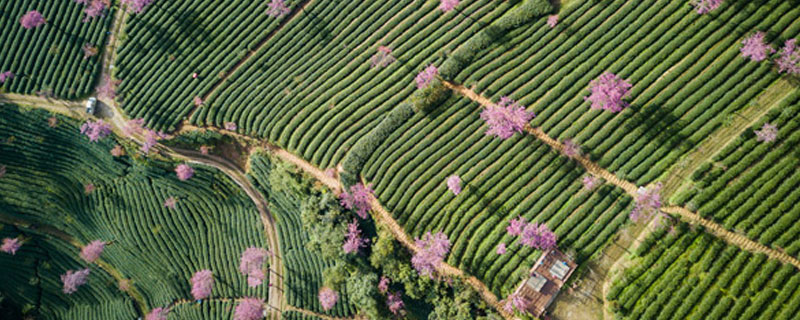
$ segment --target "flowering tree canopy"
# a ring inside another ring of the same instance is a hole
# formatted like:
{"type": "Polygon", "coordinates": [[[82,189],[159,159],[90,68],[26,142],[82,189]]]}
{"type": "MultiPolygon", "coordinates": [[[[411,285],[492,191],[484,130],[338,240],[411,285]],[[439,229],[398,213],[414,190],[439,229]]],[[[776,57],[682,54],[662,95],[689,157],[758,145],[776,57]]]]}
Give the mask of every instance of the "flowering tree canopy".
{"type": "Polygon", "coordinates": [[[94,184],[90,182],[84,185],[84,193],[87,195],[91,194],[95,189],[96,188],[94,184]]]}
{"type": "Polygon", "coordinates": [[[571,139],[565,139],[563,142],[564,147],[563,149],[563,153],[569,158],[573,158],[582,156],[582,151],[579,145],[576,143],[571,139]]]}
{"type": "Polygon", "coordinates": [[[356,210],[357,215],[363,219],[366,219],[368,215],[368,211],[372,209],[370,203],[371,197],[374,192],[371,187],[371,183],[365,186],[361,183],[358,183],[350,187],[350,193],[342,192],[339,196],[341,205],[350,210],[356,210]]]}
{"type": "Polygon", "coordinates": [[[125,127],[122,129],[124,134],[128,135],[139,134],[143,131],[144,127],[144,120],[143,118],[140,118],[136,119],[132,119],[127,121],[125,127]]]}
{"type": "Polygon", "coordinates": [[[427,88],[438,74],[438,68],[432,64],[430,64],[414,78],[418,89],[423,89],[427,88]]]}
{"type": "Polygon", "coordinates": [[[584,177],[582,181],[584,188],[585,188],[590,191],[597,187],[600,183],[599,179],[593,176],[589,175],[585,177],[584,177]]]}
{"type": "Polygon", "coordinates": [[[378,287],[378,289],[381,294],[385,294],[388,290],[388,286],[390,282],[390,279],[384,276],[381,276],[380,280],[377,287],[378,287]]]}
{"type": "Polygon", "coordinates": [[[454,9],[459,4],[459,0],[441,0],[440,4],[439,9],[445,12],[447,12],[454,9]]]}
{"type": "Polygon", "coordinates": [[[13,255],[17,252],[17,250],[21,247],[22,243],[18,238],[4,238],[2,242],[2,246],[0,246],[0,251],[13,255]]]}
{"type": "Polygon", "coordinates": [[[196,95],[193,99],[193,104],[196,106],[201,106],[204,102],[201,97],[197,96],[196,95]]]}
{"type": "Polygon", "coordinates": [[[149,150],[158,143],[158,139],[166,138],[166,134],[160,131],[156,132],[150,129],[144,129],[143,131],[144,141],[141,147],[142,152],[146,154],[149,153],[149,150]]]}
{"type": "Polygon", "coordinates": [[[109,75],[105,75],[97,89],[97,95],[104,98],[113,99],[116,97],[116,86],[122,81],[118,80],[113,80],[109,75]]]}
{"type": "Polygon", "coordinates": [[[176,198],[171,196],[167,198],[166,198],[163,204],[164,207],[166,208],[175,209],[177,202],[176,198]]]}
{"type": "Polygon", "coordinates": [[[263,318],[264,307],[264,303],[262,299],[255,298],[251,297],[248,297],[241,300],[237,306],[234,312],[234,320],[257,320],[263,318]]]}
{"type": "Polygon", "coordinates": [[[339,298],[338,293],[331,289],[327,287],[322,287],[319,292],[318,297],[323,310],[327,311],[331,309],[335,305],[339,298]]]}
{"type": "Polygon", "coordinates": [[[447,178],[447,183],[446,181],[447,186],[451,192],[453,192],[454,195],[458,195],[462,190],[461,185],[461,180],[459,176],[457,175],[451,175],[451,176],[447,178]]]}
{"type": "Polygon", "coordinates": [[[84,17],[83,22],[87,22],[97,17],[101,17],[105,15],[105,10],[109,5],[109,0],[75,0],[77,3],[86,5],[84,12],[86,16],[84,17]]]}
{"type": "Polygon", "coordinates": [[[752,60],[757,62],[765,60],[769,54],[775,53],[775,49],[770,45],[765,42],[764,37],[767,35],[763,32],[759,31],[750,36],[746,38],[742,41],[743,47],[739,50],[744,58],[748,58],[752,60]]]}
{"type": "Polygon", "coordinates": [[[797,50],[796,39],[790,39],[785,42],[784,46],[779,53],[780,57],[775,61],[779,69],[779,73],[788,73],[792,75],[800,75],[800,50],[797,50]]]}
{"type": "Polygon", "coordinates": [[[263,268],[263,263],[265,258],[270,255],[269,251],[263,248],[249,247],[242,253],[240,261],[239,270],[243,275],[247,275],[248,279],[248,285],[251,287],[255,287],[261,284],[266,277],[263,268]]]}
{"type": "Polygon", "coordinates": [[[348,230],[345,236],[345,241],[341,248],[348,254],[353,253],[357,253],[361,248],[366,246],[369,241],[368,239],[363,239],[361,236],[361,230],[359,230],[357,221],[354,218],[353,222],[348,224],[348,230]]]}
{"type": "Polygon", "coordinates": [[[643,219],[646,220],[653,216],[661,206],[661,197],[660,193],[662,186],[660,182],[656,184],[646,187],[640,187],[638,188],[634,207],[629,216],[633,222],[638,222],[643,219]]]}
{"type": "Polygon", "coordinates": [[[557,24],[559,19],[559,16],[557,15],[550,15],[547,20],[547,24],[550,28],[554,28],[557,24]]]}
{"type": "Polygon", "coordinates": [[[445,234],[441,232],[433,234],[429,231],[425,234],[424,234],[422,239],[415,238],[415,245],[419,248],[412,258],[412,265],[418,272],[422,276],[427,276],[433,279],[433,273],[435,269],[443,260],[445,256],[450,250],[450,242],[445,234]]]}
{"type": "Polygon", "coordinates": [[[516,236],[520,235],[527,224],[526,220],[523,217],[519,216],[517,218],[510,220],[509,224],[506,228],[507,233],[512,236],[516,236]]]}
{"type": "Polygon", "coordinates": [[[179,164],[175,169],[175,171],[177,175],[179,180],[184,181],[189,179],[193,176],[194,172],[193,168],[185,164],[179,164]]]}
{"type": "Polygon", "coordinates": [[[42,25],[46,23],[45,19],[40,12],[36,11],[37,10],[33,10],[28,12],[21,17],[19,21],[23,28],[28,29],[35,28],[42,25]]]}
{"type": "Polygon", "coordinates": [[[210,296],[215,280],[214,281],[212,270],[205,269],[196,272],[191,279],[192,286],[191,293],[196,300],[204,299],[210,296]]]}
{"type": "Polygon", "coordinates": [[[591,109],[603,109],[615,113],[621,111],[629,104],[623,101],[630,93],[630,88],[633,86],[625,80],[610,72],[606,71],[596,79],[590,82],[590,87],[591,95],[583,99],[592,102],[591,109]]]}
{"type": "Polygon", "coordinates": [[[154,0],[120,0],[120,5],[127,6],[127,11],[133,13],[141,13],[150,5],[151,5],[154,0]]]}
{"type": "Polygon", "coordinates": [[[521,295],[515,293],[510,295],[504,300],[500,302],[504,311],[508,313],[514,313],[515,310],[521,312],[525,313],[528,305],[528,301],[521,295]]]}
{"type": "Polygon", "coordinates": [[[125,153],[125,152],[121,145],[115,145],[115,147],[110,150],[110,154],[115,157],[119,157],[124,155],[125,153]]]}
{"type": "Polygon", "coordinates": [[[87,245],[82,249],[80,254],[81,258],[88,262],[92,263],[99,258],[103,251],[105,247],[106,243],[101,240],[94,240],[87,245]]]}
{"type": "Polygon", "coordinates": [[[80,270],[75,271],[73,270],[68,270],[65,274],[61,275],[61,279],[63,283],[63,292],[67,294],[71,294],[77,291],[78,287],[86,283],[88,276],[91,270],[87,268],[80,270]]]}
{"type": "Polygon", "coordinates": [[[698,14],[704,14],[714,10],[718,8],[722,4],[723,0],[692,0],[691,3],[695,8],[698,14]]]}
{"type": "Polygon", "coordinates": [[[772,142],[776,140],[778,132],[777,126],[769,123],[765,123],[760,130],[753,131],[757,137],[757,141],[772,142]]]}
{"type": "Polygon", "coordinates": [[[496,254],[501,255],[505,254],[507,251],[506,244],[504,243],[499,243],[496,249],[496,254]]]}
{"type": "Polygon", "coordinates": [[[376,54],[372,56],[370,60],[371,62],[370,64],[372,68],[379,67],[385,67],[397,60],[391,55],[392,51],[391,47],[383,46],[379,46],[376,54]]]}
{"type": "Polygon", "coordinates": [[[85,43],[81,48],[84,54],[84,59],[88,59],[90,57],[97,55],[99,51],[97,47],[94,46],[90,43],[85,43]]]}
{"type": "Polygon", "coordinates": [[[236,131],[238,128],[237,124],[233,122],[225,122],[224,124],[224,128],[227,130],[232,131],[236,131]]]}
{"type": "Polygon", "coordinates": [[[271,17],[281,17],[290,13],[292,11],[286,5],[284,0],[272,0],[268,5],[267,15],[271,17]]]}
{"type": "Polygon", "coordinates": [[[497,105],[487,107],[480,115],[481,119],[485,120],[489,128],[486,132],[487,135],[494,135],[502,139],[508,139],[516,132],[522,132],[525,126],[534,116],[534,112],[528,112],[522,105],[506,96],[503,96],[497,105]]]}
{"type": "Polygon", "coordinates": [[[200,146],[199,151],[204,155],[208,155],[209,153],[209,147],[205,145],[201,145],[203,146],[200,146]]]}
{"type": "Polygon", "coordinates": [[[523,245],[542,250],[548,250],[556,248],[556,235],[544,223],[540,224],[534,223],[533,222],[526,225],[522,232],[520,241],[523,245]]]}
{"type": "Polygon", "coordinates": [[[400,292],[394,292],[396,293],[392,293],[388,294],[386,303],[387,303],[388,308],[393,314],[397,315],[403,310],[404,306],[400,292]]]}
{"type": "Polygon", "coordinates": [[[80,132],[88,137],[91,142],[95,142],[107,136],[111,133],[111,125],[105,122],[101,119],[95,121],[87,120],[87,122],[82,125],[80,129],[80,132]]]}
{"type": "Polygon", "coordinates": [[[156,308],[151,310],[151,312],[147,314],[145,320],[167,320],[167,316],[168,312],[166,309],[162,308],[156,308]]]}
{"type": "Polygon", "coordinates": [[[1,73],[0,74],[0,83],[4,83],[9,80],[13,79],[15,76],[15,74],[13,72],[9,71],[5,71],[1,73]]]}

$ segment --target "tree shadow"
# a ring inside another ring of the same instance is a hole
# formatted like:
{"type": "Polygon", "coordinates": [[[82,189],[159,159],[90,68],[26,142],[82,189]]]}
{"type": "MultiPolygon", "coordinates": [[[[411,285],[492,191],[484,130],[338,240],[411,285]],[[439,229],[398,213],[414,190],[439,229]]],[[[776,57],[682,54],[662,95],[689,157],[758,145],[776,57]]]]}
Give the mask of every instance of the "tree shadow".
{"type": "Polygon", "coordinates": [[[195,10],[191,8],[185,9],[179,12],[164,8],[163,5],[159,6],[155,6],[149,10],[159,9],[163,11],[176,22],[173,24],[159,24],[150,20],[144,19],[135,20],[142,24],[144,32],[150,33],[151,37],[130,37],[131,45],[136,49],[133,51],[142,51],[149,52],[156,51],[165,55],[171,55],[184,56],[185,50],[190,51],[194,48],[210,44],[214,37],[200,14],[195,10]],[[177,32],[171,31],[169,26],[177,25],[177,32]],[[190,40],[188,45],[181,46],[181,42],[187,39],[190,40]],[[141,40],[151,40],[155,38],[155,41],[146,41],[151,44],[144,44],[141,40]]]}
{"type": "Polygon", "coordinates": [[[295,18],[306,19],[311,19],[310,25],[312,30],[310,32],[313,36],[312,42],[318,41],[328,43],[332,41],[334,37],[333,33],[328,26],[329,23],[312,11],[313,10],[304,9],[303,12],[306,13],[295,18]]]}

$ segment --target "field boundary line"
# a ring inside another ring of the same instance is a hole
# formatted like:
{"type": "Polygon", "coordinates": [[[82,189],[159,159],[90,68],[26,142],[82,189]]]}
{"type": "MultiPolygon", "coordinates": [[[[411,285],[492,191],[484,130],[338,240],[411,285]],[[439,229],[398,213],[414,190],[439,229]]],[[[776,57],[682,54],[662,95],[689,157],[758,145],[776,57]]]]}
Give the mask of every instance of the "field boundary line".
{"type": "MultiPolygon", "coordinates": [[[[789,255],[763,245],[742,235],[728,230],[717,223],[702,218],[697,214],[685,208],[677,206],[660,207],[661,211],[679,216],[688,223],[703,226],[711,234],[728,243],[735,245],[744,250],[757,253],[763,253],[772,258],[800,269],[800,260],[789,255]]],[[[583,166],[590,174],[603,178],[608,182],[623,189],[631,196],[635,198],[638,188],[634,183],[621,179],[582,155],[571,157],[583,166]]],[[[446,81],[442,81],[448,88],[480,104],[484,107],[490,107],[495,105],[492,101],[463,86],[446,81]]],[[[527,124],[524,130],[551,147],[563,155],[564,145],[549,136],[539,128],[534,128],[527,124]]]]}

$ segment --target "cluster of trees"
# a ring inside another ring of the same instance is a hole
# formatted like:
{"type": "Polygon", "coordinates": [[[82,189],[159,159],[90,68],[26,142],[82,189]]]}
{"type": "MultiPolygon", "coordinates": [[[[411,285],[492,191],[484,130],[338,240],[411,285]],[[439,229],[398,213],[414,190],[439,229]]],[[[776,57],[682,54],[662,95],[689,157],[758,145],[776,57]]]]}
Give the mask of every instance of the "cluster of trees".
{"type": "MultiPolygon", "coordinates": [[[[772,45],[765,41],[766,34],[762,31],[758,31],[741,41],[743,45],[740,49],[742,56],[753,61],[758,62],[765,60],[776,51],[772,45]]],[[[787,73],[795,76],[800,75],[800,50],[797,49],[796,39],[789,39],[784,42],[784,47],[780,50],[778,58],[775,59],[775,63],[778,68],[778,73],[787,73]]]]}

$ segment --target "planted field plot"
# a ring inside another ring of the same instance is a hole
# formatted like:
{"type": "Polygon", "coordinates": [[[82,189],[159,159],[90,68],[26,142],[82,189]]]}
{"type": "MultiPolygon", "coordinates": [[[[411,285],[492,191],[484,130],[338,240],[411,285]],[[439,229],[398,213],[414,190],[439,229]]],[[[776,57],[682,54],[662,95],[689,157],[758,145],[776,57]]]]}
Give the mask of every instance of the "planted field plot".
{"type": "Polygon", "coordinates": [[[735,111],[748,107],[761,92],[776,81],[779,76],[770,62],[755,63],[740,56],[741,39],[756,31],[765,31],[769,42],[776,46],[800,34],[800,7],[790,1],[726,1],[711,13],[699,16],[686,1],[574,1],[560,12],[560,20],[554,28],[547,27],[545,18],[515,30],[508,35],[508,42],[480,54],[479,59],[461,72],[455,79],[496,101],[508,94],[537,114],[532,123],[554,138],[572,138],[584,148],[598,164],[621,177],[641,185],[652,182],[713,131],[723,125],[726,118],[735,111]],[[630,108],[618,114],[592,109],[583,98],[589,95],[589,83],[605,71],[613,72],[631,83],[630,108]]]}
{"type": "Polygon", "coordinates": [[[466,2],[456,10],[446,13],[438,9],[439,2],[402,0],[389,3],[354,1],[314,1],[270,39],[262,50],[250,59],[217,90],[192,118],[192,122],[201,125],[223,126],[225,122],[236,122],[241,133],[266,138],[323,168],[333,166],[341,160],[348,148],[380,121],[382,116],[414,92],[414,76],[428,64],[443,61],[445,54],[512,8],[508,2],[482,0],[466,2]],[[385,67],[370,68],[370,58],[378,52],[378,46],[387,46],[397,61],[385,67]]]}
{"type": "Polygon", "coordinates": [[[619,277],[609,291],[607,298],[611,301],[613,309],[627,319],[796,319],[800,308],[800,275],[793,266],[781,264],[762,255],[755,255],[724,243],[705,233],[687,230],[682,225],[679,231],[669,233],[662,229],[649,236],[636,251],[636,264],[619,277]]]}
{"type": "Polygon", "coordinates": [[[99,239],[108,242],[100,258],[118,271],[140,292],[147,308],[164,307],[177,299],[191,299],[189,280],[197,270],[212,269],[216,283],[211,290],[211,297],[238,297],[249,295],[266,298],[268,293],[267,283],[253,288],[247,286],[247,277],[239,272],[239,257],[248,246],[266,248],[264,229],[254,204],[232,181],[220,172],[197,166],[191,179],[180,182],[174,171],[175,164],[155,161],[143,162],[126,156],[114,157],[109,152],[116,143],[110,136],[92,144],[79,131],[78,125],[70,119],[59,117],[55,129],[48,126],[48,113],[39,110],[25,111],[4,104],[0,110],[0,162],[5,169],[0,186],[0,215],[22,219],[61,230],[83,244],[99,239]],[[169,197],[176,201],[173,209],[167,204],[169,197]]]}
{"type": "Polygon", "coordinates": [[[168,319],[205,319],[209,320],[216,319],[233,319],[236,302],[228,300],[224,301],[211,300],[198,305],[194,302],[190,301],[177,305],[172,308],[168,319]]]}
{"type": "MultiPolygon", "coordinates": [[[[306,247],[309,237],[303,227],[301,217],[301,204],[303,199],[309,195],[304,194],[302,190],[289,190],[287,186],[272,186],[270,176],[275,165],[268,157],[260,155],[254,155],[251,159],[251,171],[248,176],[258,190],[264,194],[270,204],[270,212],[275,215],[281,250],[281,255],[284,268],[284,287],[287,304],[299,308],[340,317],[351,315],[355,312],[345,293],[340,294],[340,299],[331,310],[326,312],[321,308],[318,296],[319,289],[323,286],[322,270],[331,264],[319,256],[310,252],[306,247]]],[[[288,319],[307,319],[299,313],[288,319]]]]}
{"type": "MultiPolygon", "coordinates": [[[[132,15],[128,18],[124,32],[126,36],[119,51],[116,75],[122,81],[119,87],[125,111],[133,118],[144,117],[147,121],[146,126],[160,130],[173,129],[195,106],[193,99],[196,95],[201,98],[231,69],[273,31],[288,17],[270,17],[266,14],[269,1],[208,0],[202,1],[185,0],[181,1],[155,1],[144,13],[132,15]]],[[[287,1],[288,6],[294,9],[300,1],[287,1]]]]}
{"type": "Polygon", "coordinates": [[[700,214],[717,221],[728,229],[746,233],[748,237],[796,257],[800,251],[800,208],[797,204],[800,197],[800,152],[798,148],[800,144],[800,91],[795,91],[784,102],[761,119],[754,119],[753,126],[729,144],[710,161],[705,163],[693,173],[694,186],[678,196],[676,200],[698,210],[700,214]],[[763,127],[766,123],[776,126],[774,139],[761,140],[756,133],[766,133],[763,127]]]}
{"type": "MultiPolygon", "coordinates": [[[[13,256],[5,253],[0,253],[0,264],[4,272],[0,272],[0,280],[3,284],[3,294],[6,301],[13,309],[20,310],[32,309],[40,316],[36,319],[129,319],[137,317],[134,305],[127,293],[119,290],[115,279],[103,270],[94,265],[90,266],[78,257],[80,250],[70,244],[46,234],[18,228],[9,224],[0,224],[0,239],[5,238],[25,237],[25,242],[13,256]],[[63,293],[60,276],[68,270],[84,269],[88,267],[91,271],[88,282],[80,287],[78,291],[69,296],[63,293]]],[[[10,319],[23,319],[21,314],[11,315],[2,313],[10,319]]]]}
{"type": "Polygon", "coordinates": [[[606,185],[593,191],[584,190],[581,181],[586,174],[582,167],[557,153],[530,135],[517,135],[505,141],[485,134],[484,121],[479,118],[481,106],[462,97],[455,96],[438,108],[434,116],[415,115],[385,140],[370,157],[362,172],[366,180],[373,183],[378,198],[410,235],[418,237],[427,231],[444,231],[453,245],[448,258],[449,263],[476,276],[497,294],[505,294],[524,277],[539,255],[538,251],[522,246],[505,231],[511,219],[521,216],[530,221],[547,224],[557,235],[559,247],[566,252],[573,252],[578,261],[583,261],[597,251],[627,219],[626,208],[630,200],[621,189],[606,185]],[[461,176],[463,191],[457,197],[446,188],[446,178],[453,174],[461,176]],[[507,243],[508,253],[500,256],[494,252],[499,243],[507,243]]]}
{"type": "Polygon", "coordinates": [[[0,56],[0,73],[8,71],[14,74],[13,78],[0,84],[8,92],[31,94],[38,92],[53,94],[57,97],[72,99],[84,96],[92,92],[100,71],[99,58],[106,39],[106,33],[110,27],[113,12],[108,11],[105,17],[99,17],[87,22],[82,22],[84,6],[76,3],[72,0],[37,1],[33,0],[7,0],[0,4],[0,43],[3,47],[3,52],[0,56]],[[47,22],[43,25],[26,30],[19,20],[32,9],[38,11],[47,22]],[[97,55],[86,58],[83,48],[86,44],[98,50],[97,55]]]}

